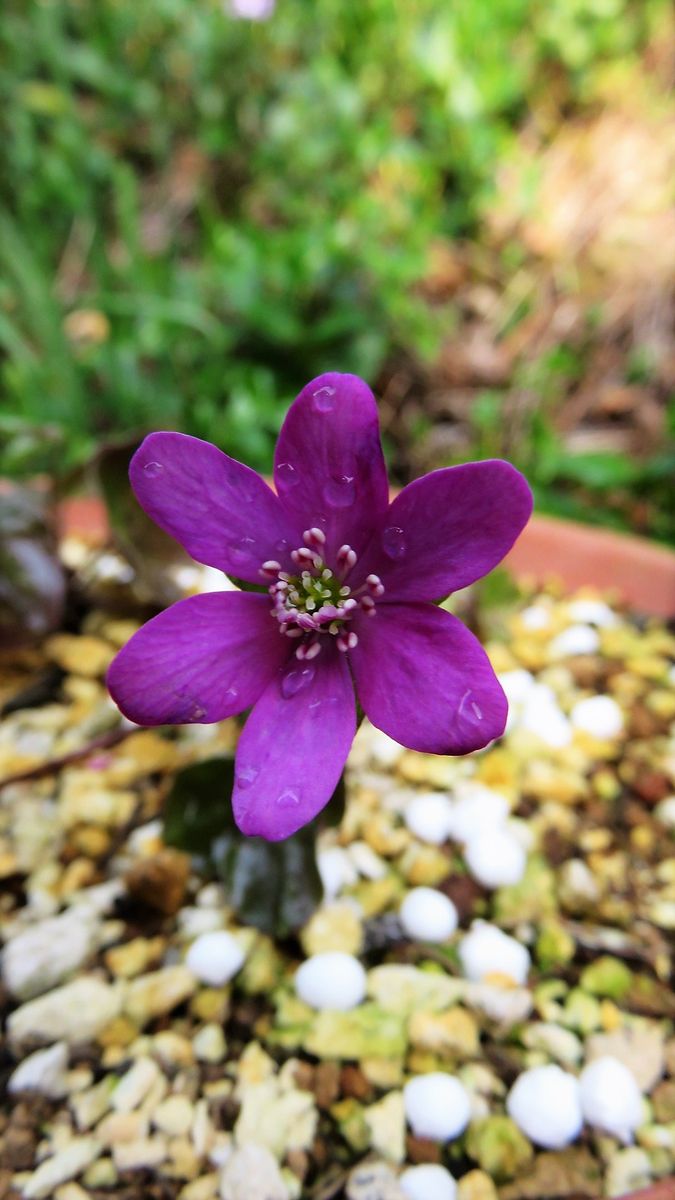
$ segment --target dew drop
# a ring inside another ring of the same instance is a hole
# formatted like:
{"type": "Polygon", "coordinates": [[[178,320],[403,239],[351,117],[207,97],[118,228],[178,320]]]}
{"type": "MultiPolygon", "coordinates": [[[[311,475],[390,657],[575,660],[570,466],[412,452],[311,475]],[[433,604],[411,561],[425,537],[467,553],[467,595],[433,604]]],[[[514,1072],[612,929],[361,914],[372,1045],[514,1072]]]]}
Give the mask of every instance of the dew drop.
{"type": "Polygon", "coordinates": [[[145,474],[150,477],[154,478],[162,474],[164,470],[164,468],[161,463],[155,461],[151,461],[143,465],[143,469],[145,474]]]}
{"type": "Polygon", "coordinates": [[[289,543],[288,539],[283,538],[276,542],[274,547],[275,551],[281,554],[285,553],[289,547],[289,543]]]}
{"type": "Polygon", "coordinates": [[[225,696],[226,700],[234,701],[238,699],[239,693],[237,687],[232,686],[227,689],[225,696]]]}
{"type": "Polygon", "coordinates": [[[355,484],[353,476],[345,475],[336,475],[329,479],[323,490],[323,497],[326,503],[334,508],[343,508],[351,506],[354,502],[355,496],[355,484]]]}
{"type": "Polygon", "coordinates": [[[392,526],[385,529],[382,536],[382,546],[387,556],[393,559],[400,559],[404,557],[406,553],[407,547],[403,529],[396,526],[392,526]]]}
{"type": "Polygon", "coordinates": [[[236,783],[239,788],[243,790],[251,786],[255,781],[258,776],[259,772],[258,768],[251,766],[247,767],[241,767],[236,770],[236,783]]]}
{"type": "Polygon", "coordinates": [[[191,711],[189,717],[189,721],[198,721],[202,719],[206,714],[206,709],[199,705],[195,705],[191,711]]]}
{"type": "Polygon", "coordinates": [[[300,802],[300,798],[297,792],[289,788],[283,790],[276,800],[278,807],[285,809],[289,809],[296,808],[300,802]]]}
{"type": "Polygon", "coordinates": [[[318,412],[327,413],[334,409],[334,397],[336,392],[335,388],[328,386],[324,386],[313,393],[313,406],[318,412]]]}
{"type": "Polygon", "coordinates": [[[256,546],[256,540],[250,537],[243,537],[230,542],[229,548],[234,564],[248,562],[254,547],[256,546]]]}
{"type": "Polygon", "coordinates": [[[311,663],[304,667],[292,670],[284,675],[281,681],[281,693],[284,698],[289,699],[296,695],[311,683],[315,675],[315,668],[311,663]]]}
{"type": "Polygon", "coordinates": [[[466,720],[473,724],[481,722],[483,718],[483,713],[471,690],[467,690],[462,697],[459,705],[457,714],[460,719],[466,720]]]}
{"type": "Polygon", "coordinates": [[[295,469],[290,463],[285,462],[278,465],[275,472],[279,482],[286,489],[296,486],[299,482],[299,478],[295,469]]]}

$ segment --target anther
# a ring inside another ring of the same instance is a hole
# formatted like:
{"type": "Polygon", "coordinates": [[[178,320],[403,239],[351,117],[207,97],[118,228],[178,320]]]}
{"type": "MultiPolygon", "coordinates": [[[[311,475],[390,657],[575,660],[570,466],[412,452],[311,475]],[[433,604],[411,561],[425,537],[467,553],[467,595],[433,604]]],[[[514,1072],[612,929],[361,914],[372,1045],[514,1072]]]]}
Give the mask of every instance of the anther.
{"type": "Polygon", "coordinates": [[[343,653],[353,649],[358,645],[358,637],[356,633],[352,631],[348,632],[344,631],[338,635],[336,642],[337,648],[343,653]]]}
{"type": "Polygon", "coordinates": [[[366,583],[368,590],[373,597],[378,597],[384,594],[385,589],[379,577],[373,573],[366,577],[366,583]]]}
{"type": "Polygon", "coordinates": [[[260,573],[264,575],[276,576],[281,569],[281,564],[275,560],[266,560],[260,569],[260,573]]]}
{"type": "Polygon", "coordinates": [[[303,532],[303,539],[307,546],[314,549],[321,548],[326,544],[326,535],[319,527],[313,527],[303,532]]]}
{"type": "Polygon", "coordinates": [[[354,550],[347,544],[343,544],[339,549],[337,553],[337,564],[342,568],[351,569],[357,563],[357,556],[354,550]]]}
{"type": "Polygon", "coordinates": [[[308,643],[310,644],[304,643],[299,646],[295,653],[296,658],[300,660],[310,660],[318,656],[321,650],[321,645],[318,640],[308,643]]]}
{"type": "Polygon", "coordinates": [[[361,598],[360,605],[366,616],[374,616],[376,612],[376,607],[374,599],[370,596],[365,596],[361,598]]]}

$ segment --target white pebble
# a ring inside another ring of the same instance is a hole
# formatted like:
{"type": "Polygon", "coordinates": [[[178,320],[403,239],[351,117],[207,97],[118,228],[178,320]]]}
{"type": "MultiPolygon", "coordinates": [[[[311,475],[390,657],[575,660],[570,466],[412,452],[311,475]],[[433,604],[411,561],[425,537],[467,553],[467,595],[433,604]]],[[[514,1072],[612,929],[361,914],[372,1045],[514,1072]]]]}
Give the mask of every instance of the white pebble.
{"type": "Polygon", "coordinates": [[[675,794],[667,797],[660,801],[654,810],[654,815],[658,821],[670,828],[675,829],[675,794]]]}
{"type": "Polygon", "coordinates": [[[379,765],[386,768],[394,765],[400,758],[404,752],[403,747],[380,730],[373,729],[370,738],[370,749],[373,760],[379,765]]]}
{"type": "Polygon", "coordinates": [[[546,628],[550,623],[551,617],[549,609],[540,604],[535,604],[524,608],[520,614],[520,620],[523,626],[528,629],[534,631],[540,630],[546,628]]]}
{"type": "Polygon", "coordinates": [[[501,829],[497,827],[472,839],[465,848],[464,857],[468,868],[472,876],[485,887],[492,888],[517,884],[523,878],[527,859],[526,852],[521,843],[508,829],[501,829]]]}
{"type": "Polygon", "coordinates": [[[418,795],[407,804],[404,813],[405,822],[409,830],[422,841],[435,845],[443,844],[450,835],[453,807],[446,795],[431,792],[418,795]]]}
{"type": "Polygon", "coordinates": [[[476,920],[459,945],[458,951],[463,973],[469,979],[475,982],[481,982],[491,975],[505,975],[519,985],[526,982],[530,966],[530,956],[526,948],[514,938],[504,933],[497,927],[487,922],[476,920]]]}
{"type": "Polygon", "coordinates": [[[348,853],[351,861],[360,876],[373,880],[382,878],[387,874],[388,868],[384,860],[364,841],[356,841],[349,846],[348,853]]]}
{"type": "Polygon", "coordinates": [[[454,1178],[445,1167],[434,1164],[424,1164],[407,1168],[399,1178],[400,1187],[408,1200],[455,1200],[457,1193],[457,1187],[454,1178]]]}
{"type": "Polygon", "coordinates": [[[492,829],[504,823],[509,815],[509,805],[507,799],[501,794],[481,784],[473,782],[465,782],[457,787],[457,801],[452,805],[450,835],[456,841],[467,843],[477,835],[481,835],[487,829],[492,829]]]}
{"type": "Polygon", "coordinates": [[[303,1002],[316,1009],[331,1009],[345,1011],[357,1006],[364,999],[366,991],[366,974],[362,965],[354,956],[338,951],[318,953],[306,960],[298,969],[295,976],[295,987],[297,995],[303,1002]]]}
{"type": "Polygon", "coordinates": [[[575,624],[570,626],[557,636],[550,644],[550,652],[557,657],[568,657],[583,654],[592,654],[598,650],[600,643],[599,636],[596,629],[589,625],[583,624],[575,624]]]}
{"type": "Polygon", "coordinates": [[[584,731],[601,740],[615,738],[622,732],[624,725],[624,719],[622,710],[618,704],[612,697],[605,695],[597,695],[577,701],[571,712],[571,721],[576,728],[584,731]]]}
{"type": "Polygon", "coordinates": [[[399,917],[404,930],[409,937],[430,942],[444,942],[454,933],[458,923],[458,913],[452,901],[441,892],[433,888],[421,886],[412,889],[406,896],[399,910],[399,917]]]}
{"type": "Polygon", "coordinates": [[[7,1086],[9,1094],[15,1094],[24,1091],[33,1091],[49,1097],[59,1098],[65,1095],[68,1090],[65,1075],[68,1063],[68,1048],[65,1042],[57,1042],[53,1046],[32,1053],[19,1064],[10,1077],[7,1086]]]}
{"type": "Polygon", "coordinates": [[[641,1093],[633,1075],[623,1062],[612,1056],[603,1056],[589,1063],[583,1070],[579,1079],[579,1084],[582,1110],[585,1121],[625,1142],[630,1142],[634,1131],[643,1123],[643,1106],[641,1093]]]}
{"type": "Polygon", "coordinates": [[[404,1107],[407,1120],[415,1135],[443,1142],[459,1136],[468,1123],[471,1115],[470,1097],[466,1089],[458,1079],[446,1073],[436,1072],[412,1078],[404,1087],[404,1107]]]}
{"type": "Polygon", "coordinates": [[[580,598],[569,603],[568,608],[569,615],[575,622],[581,622],[600,627],[615,626],[618,622],[617,614],[604,602],[599,600],[580,598]]]}
{"type": "Polygon", "coordinates": [[[338,896],[343,889],[356,883],[358,879],[357,870],[347,852],[339,846],[333,846],[319,851],[317,855],[317,865],[323,888],[325,899],[330,900],[338,896]]]}
{"type": "Polygon", "coordinates": [[[568,719],[562,711],[552,690],[546,684],[537,684],[530,691],[521,713],[519,723],[521,727],[536,735],[547,745],[554,749],[563,749],[572,741],[572,728],[568,719]]]}
{"type": "Polygon", "coordinates": [[[536,680],[532,673],[523,668],[517,668],[509,671],[498,673],[497,677],[510,705],[521,705],[526,699],[532,687],[536,685],[536,680]]]}
{"type": "Polygon", "coordinates": [[[519,1076],[508,1095],[506,1105],[508,1114],[526,1136],[536,1144],[548,1149],[560,1149],[574,1141],[580,1133],[583,1121],[578,1082],[576,1078],[556,1065],[550,1064],[529,1069],[519,1076]]]}
{"type": "Polygon", "coordinates": [[[223,930],[216,930],[200,934],[191,945],[186,956],[186,966],[202,982],[213,987],[221,987],[234,977],[240,970],[245,960],[245,954],[240,944],[232,934],[223,930]]]}

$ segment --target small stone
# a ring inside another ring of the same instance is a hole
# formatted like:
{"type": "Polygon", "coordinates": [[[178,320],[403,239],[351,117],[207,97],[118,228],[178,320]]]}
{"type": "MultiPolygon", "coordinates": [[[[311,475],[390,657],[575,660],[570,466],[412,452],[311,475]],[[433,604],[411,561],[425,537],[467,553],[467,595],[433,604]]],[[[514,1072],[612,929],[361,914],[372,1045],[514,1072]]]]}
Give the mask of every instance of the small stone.
{"type": "Polygon", "coordinates": [[[360,1004],[365,997],[366,989],[366,974],[360,962],[351,955],[339,952],[326,952],[307,959],[299,968],[295,976],[295,989],[298,997],[312,1008],[346,1011],[360,1004]]]}
{"type": "Polygon", "coordinates": [[[441,892],[435,889],[426,887],[418,887],[411,890],[406,896],[399,910],[399,917],[405,933],[412,939],[440,943],[447,941],[457,928],[458,920],[457,910],[451,900],[441,892]]]}
{"type": "Polygon", "coordinates": [[[52,1195],[58,1186],[74,1178],[85,1170],[100,1154],[102,1147],[100,1141],[90,1137],[73,1139],[62,1149],[41,1163],[23,1186],[22,1193],[25,1200],[45,1200],[52,1195]]]}
{"type": "Polygon", "coordinates": [[[612,740],[616,738],[622,733],[624,726],[624,718],[622,710],[615,700],[611,697],[606,695],[597,695],[580,700],[573,706],[570,717],[573,726],[599,740],[612,740]]]}
{"type": "Polygon", "coordinates": [[[633,977],[631,971],[621,960],[606,955],[601,956],[583,970],[580,979],[580,987],[594,996],[606,997],[620,1001],[631,987],[633,977]]]}
{"type": "Polygon", "coordinates": [[[45,1096],[57,1099],[67,1094],[68,1088],[66,1076],[68,1061],[68,1048],[65,1042],[58,1042],[46,1049],[37,1051],[25,1058],[14,1071],[8,1081],[7,1086],[9,1094],[16,1094],[25,1091],[33,1091],[45,1096]]]}
{"type": "Polygon", "coordinates": [[[356,955],[361,951],[363,942],[363,924],[355,905],[347,902],[333,902],[323,906],[315,912],[301,932],[300,939],[304,952],[308,957],[327,952],[340,952],[350,955],[356,955]]]}
{"type": "Polygon", "coordinates": [[[114,648],[108,643],[98,638],[81,634],[71,634],[61,633],[50,636],[45,643],[45,651],[48,657],[67,673],[93,678],[103,675],[110,663],[114,654],[114,648]]]}
{"type": "Polygon", "coordinates": [[[347,1180],[346,1191],[347,1200],[406,1200],[406,1195],[392,1169],[387,1164],[377,1161],[371,1161],[360,1164],[351,1171],[347,1180]]]}
{"type": "Polygon", "coordinates": [[[497,827],[471,839],[465,848],[464,857],[470,874],[487,889],[518,884],[523,877],[525,871],[527,856],[523,846],[507,828],[501,829],[497,827]]]}
{"type": "Polygon", "coordinates": [[[616,626],[619,620],[616,613],[603,600],[581,597],[568,603],[568,614],[574,621],[592,625],[602,628],[616,626]]]}
{"type": "Polygon", "coordinates": [[[358,872],[346,850],[338,846],[332,846],[325,849],[319,850],[317,854],[317,865],[323,886],[325,899],[329,901],[336,898],[345,888],[352,886],[357,882],[358,872]]]}
{"type": "Polygon", "coordinates": [[[457,1193],[457,1185],[453,1177],[445,1167],[435,1164],[422,1164],[405,1169],[398,1180],[404,1195],[410,1200],[455,1200],[457,1193]]]}
{"type": "Polygon", "coordinates": [[[187,1184],[179,1193],[178,1200],[216,1200],[218,1193],[218,1174],[214,1172],[206,1175],[203,1175],[187,1184]]]}
{"type": "Polygon", "coordinates": [[[471,1113],[471,1105],[469,1095],[461,1082],[453,1076],[439,1072],[416,1076],[404,1086],[404,1101],[406,1117],[415,1135],[443,1142],[459,1136],[468,1123],[471,1113]]]}
{"type": "Polygon", "coordinates": [[[405,1116],[403,1094],[399,1091],[390,1091],[380,1100],[364,1109],[363,1116],[370,1132],[370,1144],[373,1149],[387,1159],[396,1163],[401,1163],[405,1155],[405,1116]]]}
{"type": "Polygon", "coordinates": [[[157,971],[140,976],[129,983],[125,1001],[125,1010],[141,1029],[152,1019],[164,1015],[192,996],[198,984],[191,971],[184,965],[176,965],[162,968],[157,971]]]}
{"type": "Polygon", "coordinates": [[[641,1091],[650,1092],[663,1074],[665,1065],[664,1038],[662,1030],[656,1025],[637,1024],[620,1028],[611,1033],[593,1033],[586,1043],[586,1055],[588,1063],[605,1056],[616,1058],[630,1070],[641,1091]]]}
{"type": "Polygon", "coordinates": [[[526,983],[530,967],[530,957],[526,948],[514,938],[502,932],[498,927],[477,919],[472,924],[471,928],[459,944],[458,952],[464,975],[471,980],[478,982],[485,981],[489,982],[491,978],[507,978],[518,984],[526,983]]]}
{"type": "Polygon", "coordinates": [[[404,808],[404,820],[409,830],[421,840],[432,845],[442,845],[450,835],[454,807],[446,795],[436,792],[418,794],[404,808]]]}
{"type": "Polygon", "coordinates": [[[97,931],[95,923],[89,914],[78,908],[35,924],[8,941],[4,949],[2,959],[2,971],[4,982],[11,993],[23,1000],[31,999],[54,987],[80,968],[95,948],[97,931]]]}
{"type": "Polygon", "coordinates": [[[70,1106],[74,1115],[77,1128],[81,1131],[85,1131],[93,1127],[108,1110],[110,1106],[111,1097],[115,1084],[114,1077],[106,1076],[95,1086],[70,1097],[70,1106]]]}
{"type": "Polygon", "coordinates": [[[644,1150],[637,1147],[630,1147],[619,1151],[613,1155],[609,1163],[605,1179],[605,1195],[609,1197],[623,1197],[632,1192],[648,1186],[652,1178],[652,1171],[649,1156],[644,1150]]]}
{"type": "Polygon", "coordinates": [[[73,1044],[94,1039],[119,1012],[121,1005],[121,995],[118,989],[92,976],[84,976],[28,1002],[14,1011],[8,1018],[9,1041],[15,1045],[30,1040],[49,1042],[60,1040],[73,1044]]]}
{"type": "Polygon", "coordinates": [[[165,1161],[168,1155],[168,1148],[163,1138],[157,1137],[148,1137],[137,1141],[121,1142],[113,1146],[113,1161],[117,1170],[121,1172],[153,1168],[165,1161]]]}
{"type": "Polygon", "coordinates": [[[489,1176],[497,1180],[503,1180],[513,1178],[526,1168],[533,1158],[533,1148],[511,1117],[495,1114],[472,1123],[467,1134],[466,1144],[467,1152],[489,1176]]]}
{"type": "Polygon", "coordinates": [[[174,915],[180,908],[184,900],[190,869],[190,860],[188,855],[171,848],[163,848],[150,858],[142,858],[135,862],[126,874],[125,880],[129,893],[134,899],[167,916],[174,915]]]}
{"type": "Polygon", "coordinates": [[[200,1061],[211,1063],[221,1063],[225,1057],[227,1049],[225,1036],[221,1026],[215,1023],[210,1023],[202,1027],[194,1036],[192,1044],[195,1056],[200,1061]]]}
{"type": "Polygon", "coordinates": [[[194,1105],[185,1095],[171,1095],[159,1104],[152,1114],[152,1123],[157,1129],[171,1137],[179,1137],[186,1134],[190,1130],[194,1116],[194,1105]]]}
{"type": "Polygon", "coordinates": [[[142,973],[153,962],[160,958],[165,946],[165,940],[159,937],[150,939],[138,937],[110,948],[105,954],[105,963],[112,974],[118,978],[132,978],[142,973]]]}
{"type": "Polygon", "coordinates": [[[574,939],[560,923],[554,920],[543,922],[536,943],[536,955],[539,963],[543,970],[547,972],[558,966],[564,966],[573,960],[576,950],[574,939]]]}
{"type": "Polygon", "coordinates": [[[129,1070],[119,1081],[112,1094],[111,1102],[114,1109],[118,1112],[123,1113],[130,1112],[140,1105],[149,1091],[162,1076],[159,1068],[154,1060],[146,1057],[137,1059],[129,1070]]]}
{"type": "Polygon", "coordinates": [[[469,1059],[479,1052],[479,1030],[475,1017],[461,1007],[455,1007],[446,1012],[436,1013],[417,1011],[411,1015],[408,1031],[411,1043],[417,1048],[430,1050],[442,1057],[447,1056],[452,1058],[469,1059]]]}
{"type": "Polygon", "coordinates": [[[550,642],[550,651],[552,656],[558,658],[569,657],[584,654],[595,654],[600,646],[600,640],[597,632],[592,626],[585,624],[575,624],[570,626],[550,642]]]}
{"type": "Polygon", "coordinates": [[[451,808],[450,828],[449,832],[453,840],[463,843],[468,843],[488,831],[501,827],[505,822],[509,814],[509,803],[505,796],[494,790],[474,781],[464,783],[457,788],[457,798],[451,808]]]}
{"type": "Polygon", "coordinates": [[[537,737],[552,749],[565,749],[572,740],[572,725],[562,711],[552,690],[543,684],[537,684],[531,690],[523,707],[519,723],[522,728],[537,737]]]}
{"type": "Polygon", "coordinates": [[[662,1124],[675,1124],[675,1079],[668,1079],[659,1084],[651,1097],[656,1121],[662,1124]]]}
{"type": "Polygon", "coordinates": [[[579,1096],[579,1089],[577,1079],[556,1065],[547,1065],[529,1069],[519,1076],[507,1097],[507,1112],[522,1132],[535,1143],[548,1149],[560,1149],[576,1139],[580,1133],[583,1121],[579,1096]]]}
{"type": "Polygon", "coordinates": [[[99,1124],[96,1129],[96,1135],[106,1147],[118,1146],[123,1143],[138,1142],[147,1136],[149,1123],[147,1116],[139,1112],[114,1112],[107,1115],[99,1124]]]}
{"type": "Polygon", "coordinates": [[[498,1195],[494,1183],[487,1174],[479,1170],[472,1170],[462,1177],[458,1183],[457,1194],[457,1200],[498,1200],[498,1195]]]}
{"type": "Polygon", "coordinates": [[[544,1052],[550,1057],[566,1067],[574,1067],[578,1065],[582,1057],[583,1049],[580,1039],[571,1031],[553,1023],[536,1022],[526,1027],[523,1033],[523,1043],[530,1049],[544,1052]]]}
{"type": "Polygon", "coordinates": [[[67,1183],[57,1188],[53,1200],[90,1200],[90,1194],[86,1191],[77,1183],[67,1183]]]}
{"type": "Polygon", "coordinates": [[[239,941],[229,932],[222,929],[204,933],[197,937],[190,947],[186,956],[186,965],[193,975],[202,982],[216,988],[224,986],[239,972],[245,960],[245,953],[239,941]]]}
{"type": "Polygon", "coordinates": [[[255,1196],[265,1200],[288,1200],[288,1193],[283,1177],[273,1156],[265,1147],[252,1143],[237,1147],[228,1158],[221,1170],[219,1184],[219,1193],[221,1200],[251,1200],[255,1196]]]}
{"type": "Polygon", "coordinates": [[[580,1076],[579,1083],[582,1110],[585,1121],[625,1142],[631,1141],[633,1133],[643,1121],[643,1111],[642,1096],[633,1076],[627,1067],[616,1058],[605,1056],[594,1060],[585,1067],[580,1076]]]}

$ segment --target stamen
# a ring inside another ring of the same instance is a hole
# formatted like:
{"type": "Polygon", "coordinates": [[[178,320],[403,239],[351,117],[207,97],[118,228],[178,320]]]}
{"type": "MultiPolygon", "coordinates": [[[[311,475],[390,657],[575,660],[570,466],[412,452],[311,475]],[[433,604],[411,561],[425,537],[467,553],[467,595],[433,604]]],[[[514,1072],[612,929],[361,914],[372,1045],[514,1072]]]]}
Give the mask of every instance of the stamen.
{"type": "Polygon", "coordinates": [[[344,571],[351,570],[357,561],[357,556],[354,550],[347,544],[343,544],[339,549],[337,553],[337,561],[338,567],[344,571]]]}
{"type": "Polygon", "coordinates": [[[366,583],[368,590],[372,596],[377,597],[383,595],[385,590],[379,576],[372,574],[366,577],[366,583]]]}
{"type": "Polygon", "coordinates": [[[319,527],[313,527],[303,532],[303,539],[307,546],[315,550],[323,547],[326,542],[326,535],[319,527]]]}
{"type": "Polygon", "coordinates": [[[321,651],[321,644],[318,640],[308,643],[304,643],[297,648],[295,655],[298,660],[310,660],[318,656],[321,651]]]}
{"type": "Polygon", "coordinates": [[[358,635],[353,631],[344,631],[339,634],[336,642],[338,650],[344,653],[355,648],[358,644],[358,635]]]}
{"type": "Polygon", "coordinates": [[[276,576],[281,569],[281,564],[275,560],[268,560],[263,563],[260,569],[260,574],[265,575],[276,576]]]}
{"type": "Polygon", "coordinates": [[[376,607],[374,599],[370,596],[363,596],[360,601],[360,605],[366,616],[374,616],[376,613],[376,607]]]}

